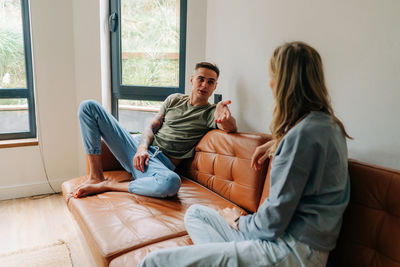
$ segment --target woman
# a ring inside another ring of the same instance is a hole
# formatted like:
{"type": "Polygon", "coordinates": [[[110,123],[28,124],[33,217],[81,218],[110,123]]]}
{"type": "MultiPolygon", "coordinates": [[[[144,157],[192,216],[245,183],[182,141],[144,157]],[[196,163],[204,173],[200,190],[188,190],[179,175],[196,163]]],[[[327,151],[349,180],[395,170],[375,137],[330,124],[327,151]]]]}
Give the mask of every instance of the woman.
{"type": "Polygon", "coordinates": [[[325,266],[329,252],[334,248],[340,230],[343,213],[349,200],[349,181],[347,167],[347,154],[346,137],[350,138],[341,122],[334,114],[325,84],[321,58],[316,50],[303,42],[293,42],[282,45],[275,50],[269,64],[271,80],[270,84],[275,100],[275,107],[271,125],[272,141],[258,147],[253,155],[251,164],[254,169],[259,169],[269,155],[273,155],[270,175],[271,179],[270,195],[254,214],[243,216],[235,209],[225,209],[220,214],[214,210],[200,205],[194,205],[189,208],[185,216],[185,226],[195,245],[181,248],[164,249],[150,254],[141,262],[139,266],[325,266]]]}

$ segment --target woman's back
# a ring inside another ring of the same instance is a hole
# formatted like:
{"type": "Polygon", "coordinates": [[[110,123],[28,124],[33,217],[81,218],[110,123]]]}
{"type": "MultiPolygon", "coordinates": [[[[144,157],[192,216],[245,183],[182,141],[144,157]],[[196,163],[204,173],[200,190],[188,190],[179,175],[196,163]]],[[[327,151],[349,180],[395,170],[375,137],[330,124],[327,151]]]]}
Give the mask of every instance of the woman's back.
{"type": "Polygon", "coordinates": [[[242,217],[239,221],[240,230],[248,233],[255,238],[267,240],[272,240],[282,236],[284,232],[291,234],[298,240],[315,248],[327,251],[333,249],[340,230],[342,216],[349,199],[349,182],[347,166],[347,148],[345,138],[340,127],[332,121],[331,116],[322,112],[312,112],[289,131],[281,141],[276,151],[272,162],[270,175],[271,181],[270,196],[263,203],[255,214],[242,217]]]}
{"type": "MultiPolygon", "coordinates": [[[[347,148],[346,141],[341,129],[337,124],[332,122],[331,116],[321,112],[311,112],[307,117],[292,129],[282,141],[294,138],[297,143],[298,149],[305,149],[305,158],[300,159],[299,164],[304,161],[304,166],[308,166],[308,176],[298,178],[302,179],[306,179],[304,189],[298,188],[296,190],[302,190],[302,194],[287,231],[299,240],[313,247],[323,250],[328,251],[334,248],[341,226],[342,215],[348,203],[350,194],[350,188],[347,162],[347,148]]],[[[271,178],[275,175],[271,173],[271,178]]]]}

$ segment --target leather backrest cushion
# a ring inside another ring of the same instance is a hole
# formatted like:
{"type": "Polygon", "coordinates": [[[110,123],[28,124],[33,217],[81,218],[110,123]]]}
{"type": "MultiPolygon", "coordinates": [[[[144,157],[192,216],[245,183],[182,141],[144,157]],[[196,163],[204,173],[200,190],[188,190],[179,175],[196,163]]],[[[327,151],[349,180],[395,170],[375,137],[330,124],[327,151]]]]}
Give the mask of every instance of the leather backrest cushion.
{"type": "Polygon", "coordinates": [[[257,210],[264,184],[268,162],[265,165],[260,171],[253,170],[250,165],[252,155],[256,147],[266,142],[270,139],[270,135],[262,134],[229,133],[219,130],[213,130],[206,134],[197,145],[194,159],[184,162],[181,167],[180,172],[185,176],[196,181],[227,199],[235,203],[248,211],[253,212],[257,210]]]}
{"type": "MultiPolygon", "coordinates": [[[[101,142],[101,151],[102,161],[103,171],[123,170],[123,168],[109,149],[103,140],[101,142]]],[[[88,159],[86,156],[86,169],[88,175],[89,173],[89,166],[88,159]]]]}
{"type": "Polygon", "coordinates": [[[272,157],[270,157],[269,160],[268,169],[267,167],[267,172],[263,188],[261,197],[259,202],[259,206],[261,206],[265,199],[269,197],[270,189],[270,175],[271,167],[272,157]]]}
{"type": "Polygon", "coordinates": [[[103,170],[105,171],[120,170],[124,169],[122,167],[115,157],[104,142],[102,139],[102,147],[101,145],[102,151],[102,158],[103,170]]]}
{"type": "Polygon", "coordinates": [[[400,266],[400,171],[385,168],[353,160],[349,160],[349,169],[351,185],[351,197],[349,205],[345,212],[344,217],[343,224],[338,242],[337,247],[331,254],[331,261],[338,266],[400,266]]]}

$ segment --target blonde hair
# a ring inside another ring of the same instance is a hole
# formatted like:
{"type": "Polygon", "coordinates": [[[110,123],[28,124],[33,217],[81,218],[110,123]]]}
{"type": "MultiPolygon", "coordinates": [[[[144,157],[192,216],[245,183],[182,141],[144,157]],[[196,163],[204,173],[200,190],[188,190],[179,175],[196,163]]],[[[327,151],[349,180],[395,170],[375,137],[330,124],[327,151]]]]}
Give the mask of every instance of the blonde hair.
{"type": "Polygon", "coordinates": [[[333,121],[339,125],[344,135],[348,138],[352,139],[347,133],[343,124],[335,115],[331,105],[330,98],[325,83],[322,61],[318,52],[313,48],[307,44],[302,42],[290,42],[276,48],[270,60],[270,73],[275,83],[272,89],[275,97],[275,105],[273,113],[273,119],[270,126],[272,137],[274,143],[271,149],[270,153],[274,153],[279,143],[286,133],[312,111],[320,111],[331,115],[333,121]]]}

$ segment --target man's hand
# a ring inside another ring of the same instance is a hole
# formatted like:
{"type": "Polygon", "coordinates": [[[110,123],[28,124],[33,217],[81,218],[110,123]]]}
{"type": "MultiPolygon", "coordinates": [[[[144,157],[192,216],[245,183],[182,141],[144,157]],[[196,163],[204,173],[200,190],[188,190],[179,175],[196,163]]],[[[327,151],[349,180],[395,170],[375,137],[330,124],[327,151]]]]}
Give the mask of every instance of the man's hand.
{"type": "Polygon", "coordinates": [[[229,225],[234,229],[239,230],[237,221],[236,220],[242,215],[238,209],[234,207],[232,208],[226,208],[222,210],[219,211],[220,214],[229,225]]]}
{"type": "Polygon", "coordinates": [[[258,146],[252,156],[251,163],[251,167],[256,170],[260,170],[262,166],[266,160],[270,155],[270,150],[273,144],[273,141],[269,141],[262,145],[258,146]]]}
{"type": "Polygon", "coordinates": [[[217,104],[216,109],[214,115],[215,121],[217,124],[218,128],[230,132],[236,131],[236,123],[235,119],[231,116],[231,113],[228,106],[232,102],[229,100],[224,100],[226,101],[221,101],[217,104]]]}
{"type": "Polygon", "coordinates": [[[133,162],[135,168],[140,171],[143,172],[145,171],[145,165],[146,167],[149,163],[149,159],[148,148],[158,130],[160,129],[164,119],[164,114],[160,112],[156,114],[156,115],[153,119],[150,126],[146,128],[140,138],[140,144],[134,157],[133,162]]]}
{"type": "Polygon", "coordinates": [[[136,169],[142,172],[146,171],[145,170],[145,166],[147,166],[149,162],[149,156],[147,147],[143,145],[140,145],[135,155],[133,160],[134,166],[136,169]]]}
{"type": "Polygon", "coordinates": [[[230,105],[231,103],[230,99],[225,101],[221,101],[217,104],[216,109],[214,114],[215,122],[218,123],[222,123],[227,120],[231,117],[231,113],[228,107],[229,103],[230,105]]]}

